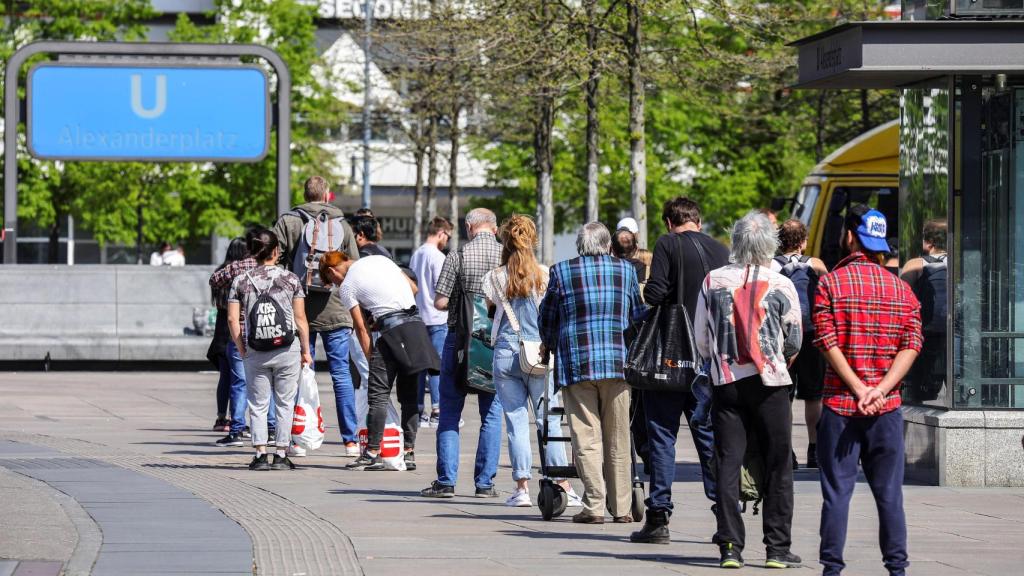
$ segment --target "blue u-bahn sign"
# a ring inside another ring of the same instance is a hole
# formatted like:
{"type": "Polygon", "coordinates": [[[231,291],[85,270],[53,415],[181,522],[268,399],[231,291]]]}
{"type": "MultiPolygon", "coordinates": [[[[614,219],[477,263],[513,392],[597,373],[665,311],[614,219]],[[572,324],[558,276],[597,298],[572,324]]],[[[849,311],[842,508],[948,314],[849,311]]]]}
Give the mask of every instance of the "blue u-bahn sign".
{"type": "Polygon", "coordinates": [[[268,79],[263,70],[255,66],[140,66],[46,63],[35,67],[29,72],[27,99],[27,143],[31,154],[39,158],[69,160],[216,161],[258,161],[268,153],[271,120],[268,79]]]}

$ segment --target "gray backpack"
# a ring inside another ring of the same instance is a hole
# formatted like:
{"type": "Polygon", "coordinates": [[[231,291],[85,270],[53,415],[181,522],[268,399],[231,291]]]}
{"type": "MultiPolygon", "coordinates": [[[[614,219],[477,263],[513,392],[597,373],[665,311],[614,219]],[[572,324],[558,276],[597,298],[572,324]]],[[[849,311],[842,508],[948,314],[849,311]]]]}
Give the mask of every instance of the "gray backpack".
{"type": "Polygon", "coordinates": [[[296,209],[293,214],[301,218],[304,224],[296,247],[292,264],[292,270],[299,278],[307,293],[311,291],[318,292],[329,292],[329,288],[324,287],[319,274],[319,261],[324,254],[329,251],[341,251],[345,238],[344,217],[330,217],[325,210],[314,216],[300,209],[296,209]]]}

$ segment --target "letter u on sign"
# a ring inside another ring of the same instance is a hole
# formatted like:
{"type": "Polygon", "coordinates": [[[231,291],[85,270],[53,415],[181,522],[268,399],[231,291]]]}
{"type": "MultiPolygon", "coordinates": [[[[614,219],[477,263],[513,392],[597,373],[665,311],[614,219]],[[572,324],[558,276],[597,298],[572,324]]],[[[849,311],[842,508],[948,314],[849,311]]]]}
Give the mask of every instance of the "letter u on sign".
{"type": "Polygon", "coordinates": [[[155,92],[155,105],[151,108],[144,108],[142,101],[142,76],[138,74],[134,74],[130,76],[131,86],[131,107],[133,112],[141,118],[152,119],[160,117],[166,111],[167,97],[167,79],[164,74],[156,75],[155,92]]]}

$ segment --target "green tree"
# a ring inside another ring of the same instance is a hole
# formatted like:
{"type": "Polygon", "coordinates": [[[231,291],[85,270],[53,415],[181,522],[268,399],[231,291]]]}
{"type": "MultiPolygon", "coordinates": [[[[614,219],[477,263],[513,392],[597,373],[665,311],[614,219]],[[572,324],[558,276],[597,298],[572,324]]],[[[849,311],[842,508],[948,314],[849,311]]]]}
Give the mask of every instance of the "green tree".
{"type": "MultiPolygon", "coordinates": [[[[212,15],[217,21],[210,25],[196,25],[184,14],[180,14],[174,30],[170,36],[172,40],[182,42],[253,43],[268,46],[278,52],[290,70],[292,85],[291,99],[292,105],[292,197],[296,202],[301,196],[301,184],[308,176],[320,175],[340,188],[342,182],[336,156],[321,146],[329,130],[335,130],[346,121],[349,107],[334,96],[332,90],[332,74],[316,50],[316,6],[294,0],[217,0],[212,15]]],[[[271,151],[263,161],[250,164],[217,164],[203,176],[204,183],[220,190],[231,218],[229,222],[236,227],[250,223],[270,224],[275,218],[276,130],[271,151]]]]}
{"type": "MultiPolygon", "coordinates": [[[[138,40],[144,38],[146,29],[142,22],[154,15],[148,0],[35,0],[28,2],[5,0],[3,14],[6,24],[0,33],[0,59],[5,61],[19,48],[31,42],[41,40],[138,40]]],[[[81,219],[85,212],[102,209],[103,205],[90,201],[92,186],[78,187],[84,181],[76,174],[83,169],[93,172],[99,182],[118,181],[119,168],[113,166],[38,161],[29,157],[23,137],[19,136],[19,217],[46,229],[49,237],[48,262],[57,263],[60,227],[68,215],[81,219]]],[[[32,64],[48,58],[41,55],[22,68],[19,79],[23,87],[25,75],[32,64]]],[[[5,129],[17,129],[5,124],[5,129]]],[[[107,239],[99,235],[100,242],[107,239]]]]}

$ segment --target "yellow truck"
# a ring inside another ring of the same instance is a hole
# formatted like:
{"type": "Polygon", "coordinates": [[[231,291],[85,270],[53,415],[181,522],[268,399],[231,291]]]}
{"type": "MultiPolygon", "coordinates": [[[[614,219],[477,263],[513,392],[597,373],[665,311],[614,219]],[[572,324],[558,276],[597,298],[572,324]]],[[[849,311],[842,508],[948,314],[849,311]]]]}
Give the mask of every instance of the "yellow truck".
{"type": "Polygon", "coordinates": [[[898,225],[899,155],[899,120],[893,120],[861,135],[842,146],[819,163],[803,181],[800,190],[791,199],[777,198],[772,207],[777,211],[789,204],[790,214],[804,222],[809,230],[807,254],[818,257],[831,269],[842,258],[841,241],[844,215],[850,206],[863,203],[877,209],[886,215],[889,225],[890,244],[895,244],[898,225]]]}

